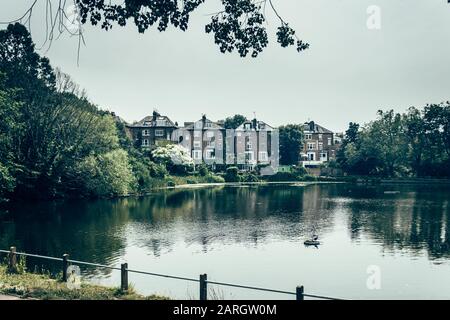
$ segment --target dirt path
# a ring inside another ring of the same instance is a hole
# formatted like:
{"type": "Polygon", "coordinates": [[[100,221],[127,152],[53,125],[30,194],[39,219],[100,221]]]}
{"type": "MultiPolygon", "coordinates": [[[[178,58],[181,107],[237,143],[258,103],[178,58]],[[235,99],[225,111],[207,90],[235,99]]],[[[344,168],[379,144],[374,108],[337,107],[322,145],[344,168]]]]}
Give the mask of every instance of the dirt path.
{"type": "Polygon", "coordinates": [[[22,300],[19,298],[14,296],[4,295],[0,294],[0,300],[22,300]]]}

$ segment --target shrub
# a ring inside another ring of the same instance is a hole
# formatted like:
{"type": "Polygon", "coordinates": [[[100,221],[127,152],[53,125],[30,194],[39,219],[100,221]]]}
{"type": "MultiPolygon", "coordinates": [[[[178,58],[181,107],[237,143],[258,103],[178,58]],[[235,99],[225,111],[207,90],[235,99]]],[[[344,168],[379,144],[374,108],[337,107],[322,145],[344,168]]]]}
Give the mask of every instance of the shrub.
{"type": "Polygon", "coordinates": [[[274,175],[268,177],[268,180],[272,182],[276,182],[293,181],[297,181],[299,180],[298,176],[292,173],[288,172],[279,172],[274,175]]]}
{"type": "Polygon", "coordinates": [[[201,165],[197,166],[197,171],[199,175],[205,177],[203,176],[207,176],[210,173],[208,168],[207,165],[203,164],[199,164],[201,165]]]}
{"type": "Polygon", "coordinates": [[[215,175],[214,175],[211,174],[206,177],[207,181],[207,183],[224,183],[225,181],[225,179],[223,177],[215,175]]]}
{"type": "Polygon", "coordinates": [[[230,167],[226,169],[225,177],[224,178],[226,182],[240,182],[240,180],[239,171],[237,167],[230,167]]]}
{"type": "Polygon", "coordinates": [[[246,182],[259,182],[260,180],[258,176],[253,173],[247,173],[243,175],[241,181],[246,182]]]}
{"type": "Polygon", "coordinates": [[[292,173],[299,177],[301,177],[307,175],[307,169],[302,166],[292,166],[292,173]]]}
{"type": "Polygon", "coordinates": [[[81,162],[77,166],[76,170],[79,177],[84,185],[86,190],[91,194],[97,196],[104,196],[125,195],[132,191],[132,187],[136,182],[135,178],[133,174],[128,159],[128,153],[120,148],[98,156],[91,155],[87,157],[81,162]]]}
{"type": "Polygon", "coordinates": [[[317,177],[312,175],[306,175],[304,176],[303,176],[302,180],[307,181],[317,181],[317,177]]]}
{"type": "Polygon", "coordinates": [[[160,146],[151,152],[151,155],[155,162],[160,164],[164,164],[169,171],[174,174],[185,174],[191,170],[194,166],[194,162],[187,150],[183,147],[179,145],[170,144],[165,146],[160,146]]]}
{"type": "Polygon", "coordinates": [[[168,182],[167,180],[167,186],[170,187],[175,187],[176,185],[176,184],[173,180],[169,180],[168,182]]]}

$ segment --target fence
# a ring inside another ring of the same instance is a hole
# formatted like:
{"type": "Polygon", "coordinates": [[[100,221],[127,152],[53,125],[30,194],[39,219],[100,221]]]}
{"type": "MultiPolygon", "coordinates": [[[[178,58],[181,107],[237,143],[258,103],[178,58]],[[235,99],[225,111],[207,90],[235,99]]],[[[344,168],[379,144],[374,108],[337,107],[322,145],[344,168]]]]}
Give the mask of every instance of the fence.
{"type": "Polygon", "coordinates": [[[198,279],[150,272],[130,269],[129,268],[127,263],[123,263],[120,268],[94,263],[69,259],[69,255],[65,254],[60,258],[20,252],[16,252],[16,247],[11,247],[9,251],[5,250],[0,250],[0,253],[4,253],[8,254],[8,267],[12,269],[16,268],[17,262],[17,256],[29,257],[55,261],[60,261],[62,264],[62,281],[67,283],[68,279],[67,270],[70,264],[90,266],[109,269],[113,270],[117,270],[121,272],[121,282],[120,287],[122,291],[128,291],[128,273],[142,274],[144,275],[168,278],[199,283],[199,300],[208,300],[208,284],[222,286],[253,290],[269,292],[288,295],[295,296],[297,300],[304,300],[305,297],[330,300],[344,300],[339,298],[305,293],[303,286],[297,286],[294,292],[265,288],[229,283],[207,280],[207,274],[201,274],[198,279]]]}

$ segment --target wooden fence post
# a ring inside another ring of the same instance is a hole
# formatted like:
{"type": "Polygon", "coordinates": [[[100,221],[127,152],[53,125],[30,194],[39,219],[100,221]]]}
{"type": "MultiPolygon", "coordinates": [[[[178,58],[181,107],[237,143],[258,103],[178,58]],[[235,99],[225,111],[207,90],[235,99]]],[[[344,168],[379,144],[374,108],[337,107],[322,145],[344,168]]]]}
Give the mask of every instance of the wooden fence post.
{"type": "Polygon", "coordinates": [[[62,280],[63,282],[67,282],[68,278],[67,270],[69,265],[68,261],[69,257],[69,254],[63,254],[62,259],[62,276],[62,280]]]}
{"type": "Polygon", "coordinates": [[[16,247],[12,246],[13,247],[10,247],[9,259],[8,264],[8,268],[10,272],[12,272],[16,271],[17,267],[16,265],[17,263],[16,247]]]}
{"type": "Polygon", "coordinates": [[[122,265],[121,263],[121,291],[123,292],[128,291],[128,265],[127,263],[123,263],[122,265]]]}
{"type": "Polygon", "coordinates": [[[204,274],[200,275],[200,300],[205,301],[207,300],[207,274],[204,274]]]}
{"type": "Polygon", "coordinates": [[[296,300],[304,300],[304,287],[302,286],[297,286],[296,289],[296,300]]]}

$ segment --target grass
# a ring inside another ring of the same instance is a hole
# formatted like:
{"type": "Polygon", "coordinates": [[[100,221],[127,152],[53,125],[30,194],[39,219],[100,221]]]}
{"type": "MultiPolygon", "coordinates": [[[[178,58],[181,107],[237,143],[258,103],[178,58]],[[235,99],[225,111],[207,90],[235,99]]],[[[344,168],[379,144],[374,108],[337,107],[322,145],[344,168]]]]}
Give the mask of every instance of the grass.
{"type": "Polygon", "coordinates": [[[45,274],[38,274],[26,272],[16,274],[8,273],[6,265],[0,265],[0,294],[13,295],[22,298],[26,298],[48,300],[167,300],[169,298],[157,295],[145,296],[138,294],[131,287],[127,292],[123,292],[118,288],[107,287],[85,283],[82,283],[80,289],[69,289],[66,284],[45,274]]]}

